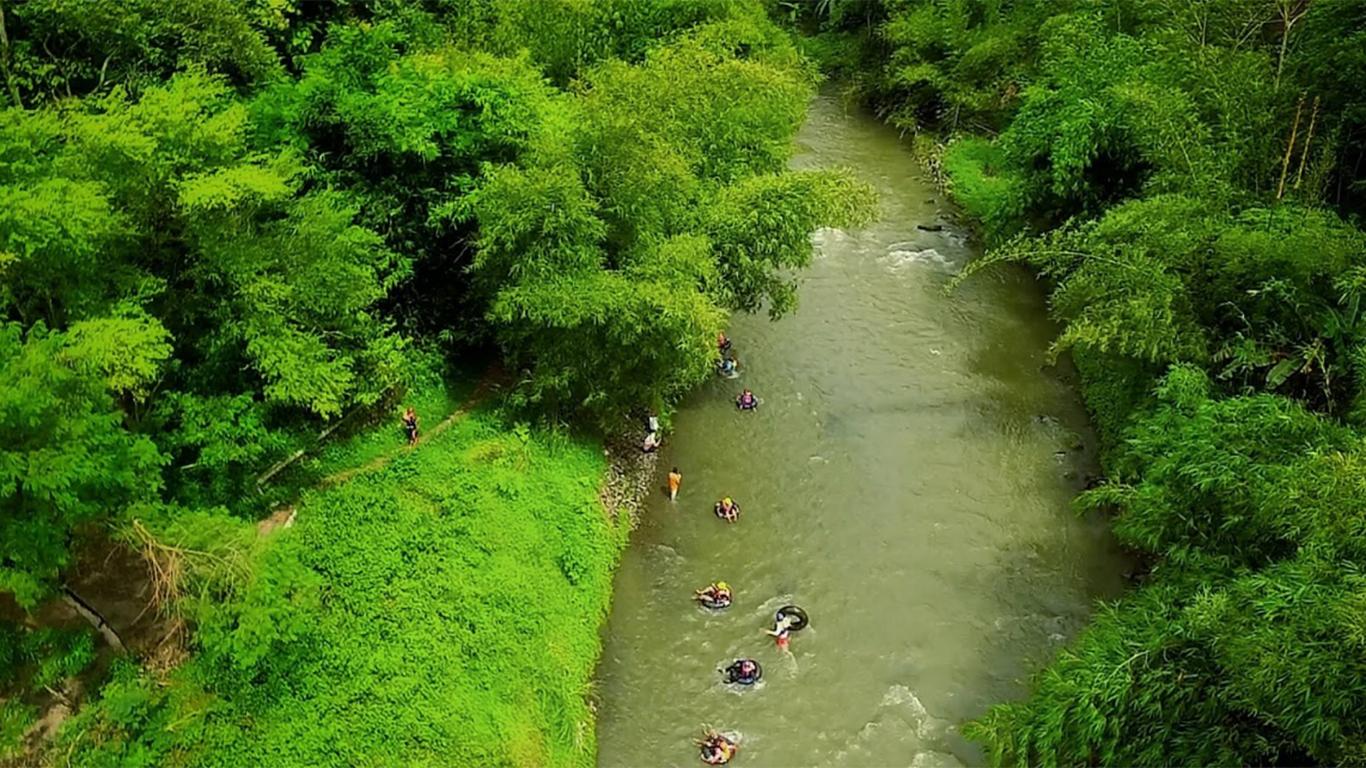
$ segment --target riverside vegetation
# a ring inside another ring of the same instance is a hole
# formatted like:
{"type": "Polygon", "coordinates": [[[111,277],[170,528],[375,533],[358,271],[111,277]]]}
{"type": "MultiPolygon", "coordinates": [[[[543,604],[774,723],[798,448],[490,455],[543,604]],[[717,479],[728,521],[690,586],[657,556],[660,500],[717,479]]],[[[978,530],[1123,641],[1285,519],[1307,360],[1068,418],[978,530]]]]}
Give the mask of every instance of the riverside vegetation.
{"type": "Polygon", "coordinates": [[[597,496],[606,464],[597,438],[635,408],[660,410],[710,373],[714,338],[729,310],[787,312],[796,301],[791,270],[809,260],[811,230],[857,222],[870,207],[870,191],[841,174],[788,172],[784,166],[817,76],[757,0],[553,1],[220,0],[19,0],[0,4],[0,558],[0,757],[90,766],[257,765],[587,765],[595,755],[589,685],[615,562],[628,527],[605,513],[597,496]],[[102,600],[71,581],[123,549],[143,556],[113,583],[147,588],[158,632],[128,641],[134,656],[109,659],[105,639],[57,609],[62,595],[100,611],[102,600]],[[491,351],[505,361],[510,381],[494,401],[473,397],[491,351]],[[396,415],[415,402],[427,437],[406,451],[396,415]],[[76,712],[47,737],[33,726],[57,701],[76,712]]]}
{"type": "Polygon", "coordinates": [[[1072,355],[1103,443],[1104,481],[1077,502],[1112,513],[1115,533],[1146,563],[1134,590],[1100,609],[1087,630],[1038,675],[1027,700],[1000,704],[965,729],[1001,765],[1366,764],[1366,322],[1361,301],[1366,284],[1366,92],[1366,5],[1350,0],[826,0],[813,4],[779,3],[780,13],[814,33],[808,47],[892,123],[914,133],[993,249],[964,278],[1006,261],[1030,265],[1047,284],[1060,330],[1053,351],[1072,355]]]}

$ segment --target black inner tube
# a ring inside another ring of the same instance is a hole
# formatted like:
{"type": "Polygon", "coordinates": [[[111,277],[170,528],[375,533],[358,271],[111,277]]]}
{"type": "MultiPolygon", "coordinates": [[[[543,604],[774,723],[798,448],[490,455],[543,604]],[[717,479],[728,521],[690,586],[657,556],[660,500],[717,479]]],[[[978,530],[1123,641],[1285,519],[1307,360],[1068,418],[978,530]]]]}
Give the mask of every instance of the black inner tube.
{"type": "Polygon", "coordinates": [[[719,599],[704,596],[697,599],[705,607],[711,609],[723,609],[729,607],[731,603],[731,598],[719,599]]]}
{"type": "Polygon", "coordinates": [[[724,670],[727,676],[728,682],[743,685],[751,685],[759,681],[762,677],[763,672],[760,664],[757,661],[745,659],[747,660],[737,660],[724,670]],[[753,671],[751,675],[747,677],[741,675],[741,665],[743,661],[750,661],[753,665],[753,671]]]}
{"type": "Polygon", "coordinates": [[[793,631],[798,631],[805,628],[809,623],[809,619],[804,609],[794,605],[790,605],[780,608],[775,614],[775,621],[780,622],[785,617],[790,618],[789,629],[793,631]]]}
{"type": "Polygon", "coordinates": [[[700,745],[700,750],[703,761],[713,764],[725,764],[730,758],[720,754],[722,745],[734,745],[728,739],[720,738],[713,742],[708,742],[700,745]],[[713,754],[721,758],[718,762],[712,763],[713,754]]]}

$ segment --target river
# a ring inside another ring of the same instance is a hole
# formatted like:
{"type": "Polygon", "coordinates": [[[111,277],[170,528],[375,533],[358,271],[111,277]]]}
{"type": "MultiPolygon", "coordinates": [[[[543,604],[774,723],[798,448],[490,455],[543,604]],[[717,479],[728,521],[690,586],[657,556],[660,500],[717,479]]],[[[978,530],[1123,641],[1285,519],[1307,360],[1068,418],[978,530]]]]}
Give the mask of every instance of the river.
{"type": "Polygon", "coordinates": [[[982,763],[982,753],[958,734],[958,726],[996,702],[1022,696],[1029,676],[1082,627],[1097,598],[1119,594],[1124,564],[1101,520],[1079,518],[1068,504],[1094,467],[1094,439],[1067,368],[1047,365],[1045,350],[1053,334],[1037,284],[1020,270],[977,277],[947,296],[943,287],[976,251],[894,131],[826,94],[816,99],[798,139],[797,168],[847,166],[876,187],[882,200],[879,220],[862,230],[817,232],[813,265],[804,273],[798,310],[775,323],[762,316],[736,316],[730,330],[743,375],[736,381],[717,379],[683,403],[661,458],[661,474],[677,464],[684,478],[678,502],[652,497],[619,569],[598,681],[599,766],[700,766],[691,738],[707,723],[739,737],[738,766],[932,766],[982,763]],[[811,627],[793,634],[790,654],[780,652],[763,632],[777,608],[792,602],[809,611],[811,627]],[[741,691],[721,684],[717,668],[746,655],[762,662],[761,684],[741,691]],[[690,603],[691,590],[718,579],[730,582],[737,598],[730,610],[711,613],[690,603]],[[712,516],[712,503],[727,494],[741,504],[741,521],[731,526],[712,516]],[[763,401],[756,413],[737,413],[732,399],[745,385],[763,401]]]}

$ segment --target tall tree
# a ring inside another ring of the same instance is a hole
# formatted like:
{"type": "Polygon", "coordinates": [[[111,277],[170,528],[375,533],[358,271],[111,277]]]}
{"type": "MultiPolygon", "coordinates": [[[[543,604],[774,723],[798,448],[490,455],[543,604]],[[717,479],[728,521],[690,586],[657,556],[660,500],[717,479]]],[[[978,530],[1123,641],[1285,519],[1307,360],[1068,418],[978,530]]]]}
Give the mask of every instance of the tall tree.
{"type": "Polygon", "coordinates": [[[155,503],[160,485],[159,469],[163,459],[150,439],[128,432],[110,389],[126,385],[134,389],[149,380],[170,351],[151,324],[143,327],[152,334],[149,344],[119,351],[109,346],[114,340],[105,330],[78,325],[70,335],[51,332],[40,324],[26,332],[16,323],[5,323],[0,329],[0,478],[0,585],[29,609],[60,581],[61,572],[70,564],[81,534],[95,532],[134,505],[155,503]],[[122,354],[123,360],[111,360],[111,354],[122,354]]]}

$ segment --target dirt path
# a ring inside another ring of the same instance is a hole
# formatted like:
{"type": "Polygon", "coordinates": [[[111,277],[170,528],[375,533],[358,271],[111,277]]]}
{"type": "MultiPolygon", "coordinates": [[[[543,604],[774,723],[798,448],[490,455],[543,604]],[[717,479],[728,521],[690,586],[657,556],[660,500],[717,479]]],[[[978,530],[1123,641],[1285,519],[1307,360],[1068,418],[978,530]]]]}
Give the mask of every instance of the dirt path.
{"type": "Polygon", "coordinates": [[[420,434],[418,442],[412,445],[404,445],[377,457],[364,464],[327,476],[320,481],[317,487],[326,488],[342,483],[357,475],[382,468],[399,456],[421,448],[425,443],[437,437],[460,420],[481,403],[495,387],[497,377],[491,374],[485,376],[466,400],[436,426],[420,434]]]}
{"type": "MultiPolygon", "coordinates": [[[[374,458],[363,464],[327,476],[320,480],[315,487],[322,489],[332,487],[345,482],[360,474],[382,469],[398,457],[419,449],[431,440],[435,439],[478,407],[497,387],[504,377],[500,368],[495,367],[485,374],[468,397],[453,411],[434,427],[420,433],[418,443],[411,445],[403,445],[374,458]]],[[[292,503],[278,509],[258,524],[258,533],[263,535],[279,527],[288,527],[293,524],[296,508],[292,503]]]]}

